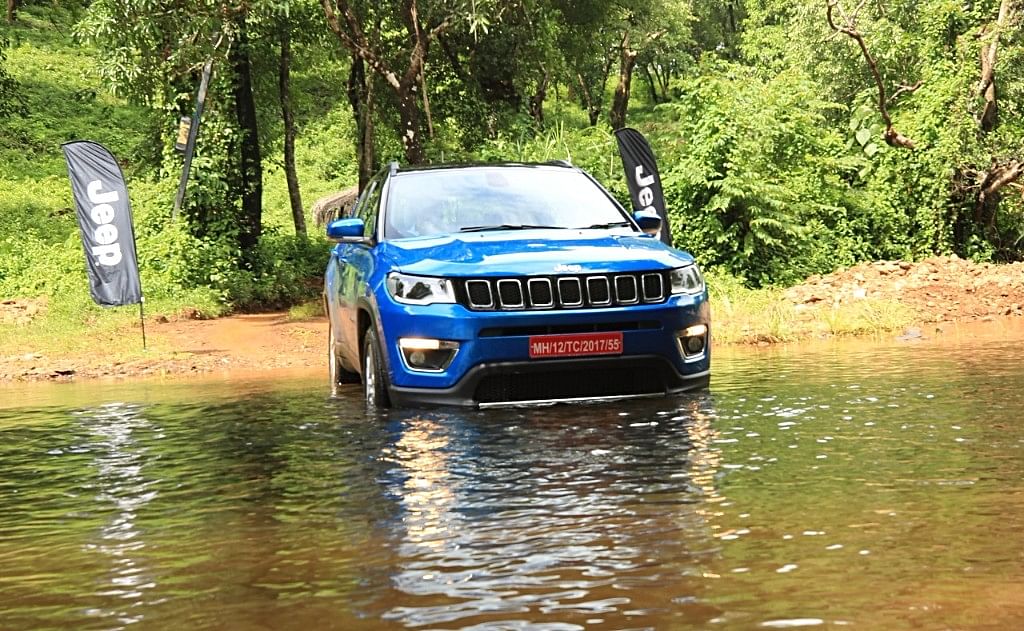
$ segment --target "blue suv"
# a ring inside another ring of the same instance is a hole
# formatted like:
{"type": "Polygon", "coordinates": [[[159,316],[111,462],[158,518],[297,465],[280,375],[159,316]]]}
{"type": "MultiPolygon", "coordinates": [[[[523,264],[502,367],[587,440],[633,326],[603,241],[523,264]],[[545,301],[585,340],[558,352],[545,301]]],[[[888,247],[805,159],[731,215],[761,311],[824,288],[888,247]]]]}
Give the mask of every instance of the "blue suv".
{"type": "Polygon", "coordinates": [[[667,246],[655,237],[662,225],[656,214],[629,213],[595,180],[582,170],[563,163],[400,168],[392,163],[369,182],[348,216],[328,224],[327,234],[335,243],[325,275],[324,296],[329,325],[328,352],[332,389],[343,383],[362,383],[368,406],[440,405],[483,406],[661,395],[707,387],[710,373],[709,309],[705,284],[692,256],[667,246]]]}

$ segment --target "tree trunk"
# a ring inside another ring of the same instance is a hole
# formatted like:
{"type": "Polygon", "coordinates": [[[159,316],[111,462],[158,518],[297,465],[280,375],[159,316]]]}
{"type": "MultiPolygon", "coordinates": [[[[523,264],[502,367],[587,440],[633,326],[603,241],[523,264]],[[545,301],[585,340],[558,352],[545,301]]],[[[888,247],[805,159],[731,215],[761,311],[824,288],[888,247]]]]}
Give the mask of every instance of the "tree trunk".
{"type": "Polygon", "coordinates": [[[980,119],[980,125],[983,131],[989,132],[994,129],[998,121],[998,108],[995,75],[995,68],[998,44],[1003,28],[1006,23],[1009,11],[1010,0],[1001,0],[996,26],[996,31],[990,43],[981,48],[981,78],[979,91],[985,102],[980,119]]]}
{"type": "Polygon", "coordinates": [[[400,121],[400,133],[406,160],[409,165],[417,165],[425,162],[425,155],[422,144],[420,127],[421,113],[413,86],[404,83],[397,91],[399,101],[398,110],[400,121]]]}
{"type": "Polygon", "coordinates": [[[18,0],[7,0],[6,9],[6,19],[8,24],[13,24],[16,20],[18,4],[18,0]]]}
{"type": "Polygon", "coordinates": [[[410,49],[408,49],[409,63],[401,77],[393,71],[377,43],[373,43],[366,35],[357,14],[347,0],[321,0],[329,28],[352,53],[357,56],[393,90],[397,99],[400,122],[398,131],[408,164],[422,164],[425,160],[420,125],[422,114],[416,92],[422,78],[430,40],[441,35],[451,23],[451,15],[431,29],[424,31],[420,22],[416,0],[404,0],[400,16],[406,27],[410,49]]]}
{"type": "Polygon", "coordinates": [[[235,111],[240,133],[239,155],[241,208],[239,241],[244,261],[251,266],[255,261],[255,253],[261,234],[262,198],[262,167],[256,110],[253,92],[250,54],[246,23],[244,13],[238,19],[238,38],[231,50],[231,60],[235,74],[234,97],[235,111]]]}
{"type": "Polygon", "coordinates": [[[657,90],[657,86],[656,81],[651,72],[648,64],[643,64],[642,66],[649,89],[652,104],[658,104],[661,100],[657,90]]]}
{"type": "Polygon", "coordinates": [[[600,118],[601,109],[600,102],[596,102],[590,93],[590,89],[587,85],[582,75],[578,73],[577,76],[580,86],[580,98],[581,104],[587,112],[589,120],[590,126],[596,126],[600,118]]]}
{"type": "Polygon", "coordinates": [[[632,75],[638,53],[629,47],[629,35],[627,30],[623,37],[621,49],[619,79],[615,92],[610,113],[610,121],[613,129],[625,128],[632,75]]]}
{"type": "Polygon", "coordinates": [[[660,69],[656,67],[654,73],[659,85],[661,93],[662,102],[670,102],[669,93],[669,85],[671,78],[671,72],[667,66],[660,69]]]}
{"type": "Polygon", "coordinates": [[[290,63],[291,25],[286,21],[281,25],[280,42],[279,88],[280,103],[284,128],[284,166],[290,202],[296,236],[307,237],[307,231],[295,160],[295,147],[296,127],[290,99],[290,63]]]}
{"type": "Polygon", "coordinates": [[[535,92],[529,99],[529,113],[539,127],[543,127],[544,120],[543,105],[546,98],[548,84],[550,80],[550,74],[542,65],[541,68],[543,75],[538,84],[535,92]]]}
{"type": "Polygon", "coordinates": [[[375,156],[373,134],[372,99],[372,82],[367,81],[364,61],[357,55],[353,53],[348,82],[347,94],[356,124],[356,138],[359,163],[358,187],[360,192],[364,190],[375,170],[375,156]]]}

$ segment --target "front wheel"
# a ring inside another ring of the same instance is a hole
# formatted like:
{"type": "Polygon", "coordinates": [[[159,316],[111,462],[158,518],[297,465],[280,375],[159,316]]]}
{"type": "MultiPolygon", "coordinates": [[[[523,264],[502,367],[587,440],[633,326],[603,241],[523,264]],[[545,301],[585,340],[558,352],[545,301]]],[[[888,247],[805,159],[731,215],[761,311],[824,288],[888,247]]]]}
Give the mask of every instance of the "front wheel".
{"type": "Polygon", "coordinates": [[[371,327],[366,333],[364,341],[363,358],[363,377],[364,391],[366,403],[369,408],[384,408],[390,405],[386,372],[384,368],[380,347],[375,331],[371,327]]]}

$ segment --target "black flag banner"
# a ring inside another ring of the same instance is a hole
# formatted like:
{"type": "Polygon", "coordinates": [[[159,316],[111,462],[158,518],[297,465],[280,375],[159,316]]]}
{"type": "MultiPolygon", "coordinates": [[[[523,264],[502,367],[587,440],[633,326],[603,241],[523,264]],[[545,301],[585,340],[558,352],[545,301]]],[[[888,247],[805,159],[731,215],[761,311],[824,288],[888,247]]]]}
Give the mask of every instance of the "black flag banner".
{"type": "Polygon", "coordinates": [[[660,238],[665,244],[672,245],[670,226],[655,157],[647,141],[641,133],[631,128],[623,128],[615,131],[631,198],[635,210],[656,211],[662,222],[660,238]]]}
{"type": "Polygon", "coordinates": [[[130,204],[123,174],[111,153],[104,146],[88,141],[75,141],[62,145],[77,211],[77,218],[83,244],[92,298],[98,305],[115,306],[142,303],[142,298],[130,204]]]}

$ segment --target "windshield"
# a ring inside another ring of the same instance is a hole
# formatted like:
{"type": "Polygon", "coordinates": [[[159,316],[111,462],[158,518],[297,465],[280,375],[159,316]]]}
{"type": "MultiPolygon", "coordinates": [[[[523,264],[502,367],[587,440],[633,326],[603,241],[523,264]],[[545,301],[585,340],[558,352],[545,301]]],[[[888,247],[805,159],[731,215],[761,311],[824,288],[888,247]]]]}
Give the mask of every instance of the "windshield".
{"type": "Polygon", "coordinates": [[[581,172],[561,167],[497,166],[407,172],[394,177],[389,188],[386,215],[385,238],[394,239],[466,232],[536,228],[574,228],[632,226],[619,208],[595,182],[581,172]]]}

